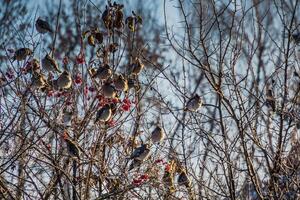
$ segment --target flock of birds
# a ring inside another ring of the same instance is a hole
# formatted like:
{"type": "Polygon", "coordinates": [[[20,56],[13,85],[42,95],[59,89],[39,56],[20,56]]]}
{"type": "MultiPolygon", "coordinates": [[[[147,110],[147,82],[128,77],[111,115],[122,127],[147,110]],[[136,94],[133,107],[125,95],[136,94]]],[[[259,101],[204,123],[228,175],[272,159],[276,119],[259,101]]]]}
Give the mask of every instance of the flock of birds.
{"type": "MultiPolygon", "coordinates": [[[[72,86],[72,76],[66,68],[63,72],[59,69],[59,66],[56,60],[47,53],[41,61],[43,71],[50,73],[57,73],[59,74],[58,78],[50,81],[48,80],[41,70],[40,63],[37,59],[33,58],[31,62],[31,71],[32,75],[31,84],[31,88],[39,90],[50,88],[56,90],[69,90],[72,86]]],[[[129,82],[123,75],[119,74],[112,83],[106,81],[113,75],[113,73],[108,64],[106,64],[97,68],[90,68],[89,73],[92,78],[97,78],[104,82],[101,89],[102,95],[106,98],[115,98],[118,91],[126,92],[130,86],[129,82]]],[[[162,127],[158,125],[152,132],[149,143],[143,143],[132,152],[128,159],[132,161],[129,167],[129,171],[139,166],[150,156],[150,144],[161,143],[165,137],[165,133],[162,127]]],[[[113,115],[113,111],[115,108],[115,104],[107,104],[98,110],[95,120],[95,123],[104,123],[109,121],[113,115]]],[[[195,94],[187,103],[184,110],[194,112],[198,110],[202,105],[202,101],[199,95],[195,94]]],[[[67,149],[71,157],[76,157],[79,159],[80,150],[77,144],[67,136],[63,136],[67,145],[67,149]]],[[[37,30],[40,34],[53,33],[52,29],[48,22],[38,18],[35,25],[37,30]]],[[[14,52],[13,60],[22,61],[33,54],[32,50],[28,48],[20,48],[14,52]]],[[[144,66],[140,59],[136,58],[132,65],[131,74],[137,75],[143,70],[144,66]]],[[[179,177],[179,182],[186,182],[188,179],[186,174],[183,170],[179,177]]]]}
{"type": "MultiPolygon", "coordinates": [[[[59,73],[58,78],[49,82],[44,74],[40,70],[40,62],[36,59],[32,59],[31,66],[32,64],[32,77],[31,84],[32,88],[40,90],[41,89],[53,88],[55,90],[69,90],[72,86],[72,76],[66,68],[63,72],[59,69],[59,66],[55,59],[48,54],[47,53],[41,61],[43,71],[50,72],[59,73]]],[[[109,65],[105,64],[97,68],[90,68],[89,73],[91,77],[103,81],[101,90],[104,97],[112,99],[116,97],[118,91],[125,92],[130,88],[130,82],[121,74],[117,75],[113,82],[113,84],[107,80],[114,75],[109,65]]],[[[151,133],[150,142],[143,143],[138,147],[134,149],[132,153],[127,159],[131,160],[131,163],[129,167],[129,171],[140,166],[151,155],[151,144],[160,144],[165,138],[165,133],[163,129],[160,125],[157,125],[151,133]]],[[[98,110],[94,123],[107,123],[112,117],[116,108],[114,104],[107,104],[98,110]]],[[[184,109],[185,111],[196,112],[203,104],[200,95],[196,94],[191,98],[189,99],[184,109]]],[[[64,139],[67,145],[67,149],[71,157],[80,159],[80,147],[66,135],[64,135],[64,139]]],[[[53,33],[53,31],[49,23],[39,18],[38,18],[35,25],[37,30],[40,34],[53,33]]],[[[23,61],[34,52],[28,48],[21,48],[16,50],[12,60],[23,61]]],[[[145,65],[137,57],[132,64],[131,74],[135,76],[141,72],[145,65]]],[[[275,111],[275,99],[271,89],[267,89],[266,105],[275,111]]],[[[190,183],[189,179],[185,170],[180,170],[178,178],[178,184],[188,186],[190,183]]],[[[300,34],[293,34],[292,38],[298,45],[300,42],[300,34]]]]}

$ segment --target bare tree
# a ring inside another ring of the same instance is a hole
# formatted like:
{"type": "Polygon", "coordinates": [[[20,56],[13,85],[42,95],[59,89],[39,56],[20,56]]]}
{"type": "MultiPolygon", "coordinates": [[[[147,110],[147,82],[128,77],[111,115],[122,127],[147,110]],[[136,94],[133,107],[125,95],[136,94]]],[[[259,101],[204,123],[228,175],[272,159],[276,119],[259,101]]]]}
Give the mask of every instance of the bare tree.
{"type": "Polygon", "coordinates": [[[0,199],[252,199],[299,199],[299,170],[300,142],[299,95],[300,86],[298,46],[300,42],[298,1],[232,1],[186,0],[145,2],[139,1],[106,2],[82,1],[64,1],[46,2],[46,7],[31,7],[23,2],[5,1],[1,24],[2,48],[0,111],[1,132],[0,137],[0,199]]]}
{"type": "Polygon", "coordinates": [[[299,199],[299,178],[297,178],[298,168],[294,164],[298,162],[292,158],[293,166],[285,164],[290,161],[290,153],[299,156],[297,137],[299,125],[299,102],[295,101],[299,95],[299,70],[297,53],[298,21],[297,17],[299,10],[298,1],[231,1],[227,2],[205,1],[177,1],[176,6],[181,14],[179,27],[169,23],[166,10],[170,2],[164,1],[165,8],[166,34],[171,47],[183,61],[181,76],[176,76],[177,80],[183,80],[183,91],[189,91],[191,97],[196,93],[202,97],[204,104],[202,110],[194,114],[181,113],[181,120],[177,121],[179,129],[183,132],[181,137],[182,149],[177,150],[180,159],[185,165],[193,179],[193,189],[200,199],[299,199]],[[195,83],[188,81],[189,77],[195,77],[195,83]],[[193,147],[193,150],[185,149],[184,145],[193,147]],[[188,140],[189,135],[194,143],[188,140]],[[185,83],[191,82],[191,86],[185,83]]]}

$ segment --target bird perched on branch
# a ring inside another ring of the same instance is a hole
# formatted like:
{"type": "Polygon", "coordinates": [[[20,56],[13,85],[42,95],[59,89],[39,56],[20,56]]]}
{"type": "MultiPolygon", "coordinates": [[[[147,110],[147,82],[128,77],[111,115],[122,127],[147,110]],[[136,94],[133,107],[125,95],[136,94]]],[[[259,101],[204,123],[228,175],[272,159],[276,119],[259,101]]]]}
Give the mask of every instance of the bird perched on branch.
{"type": "Polygon", "coordinates": [[[138,85],[136,80],[132,78],[129,78],[127,82],[128,82],[128,89],[134,88],[138,86],[136,85],[138,85]]]}
{"type": "Polygon", "coordinates": [[[65,141],[67,145],[67,150],[71,157],[77,157],[79,159],[80,157],[79,156],[80,150],[76,144],[74,143],[76,142],[74,142],[68,138],[64,138],[65,141]]]}
{"type": "Polygon", "coordinates": [[[109,29],[111,29],[113,24],[112,17],[112,12],[110,7],[106,6],[106,8],[104,12],[102,14],[102,19],[106,28],[109,29]]]}
{"type": "Polygon", "coordinates": [[[149,157],[150,153],[150,151],[149,144],[142,144],[141,146],[135,149],[129,158],[130,159],[134,159],[139,161],[143,161],[147,159],[149,157]]]}
{"type": "Polygon", "coordinates": [[[32,72],[36,72],[40,71],[40,61],[38,59],[34,58],[30,61],[29,65],[30,63],[30,66],[29,71],[32,72]]]}
{"type": "Polygon", "coordinates": [[[61,89],[67,89],[71,88],[72,84],[72,78],[69,72],[65,70],[57,79],[56,82],[58,88],[61,89]]]}
{"type": "Polygon", "coordinates": [[[95,75],[97,71],[98,70],[94,67],[90,67],[88,70],[89,75],[90,75],[93,79],[95,75]]]}
{"type": "Polygon", "coordinates": [[[199,95],[198,94],[194,94],[196,95],[190,99],[187,103],[187,104],[185,108],[186,112],[188,110],[194,112],[196,111],[201,107],[203,103],[199,95]]]}
{"type": "Polygon", "coordinates": [[[123,75],[119,74],[115,80],[114,81],[114,85],[117,90],[126,92],[128,89],[128,83],[127,79],[124,78],[123,75]]]}
{"type": "Polygon", "coordinates": [[[26,59],[26,57],[32,55],[33,53],[33,51],[31,49],[27,48],[21,48],[17,50],[16,50],[13,57],[13,60],[21,61],[26,59]]]}
{"type": "Polygon", "coordinates": [[[53,33],[53,31],[48,22],[43,20],[40,18],[39,17],[36,21],[35,25],[38,32],[42,34],[46,33],[48,32],[53,33]]]}
{"type": "Polygon", "coordinates": [[[265,102],[267,107],[273,108],[272,109],[274,113],[276,109],[276,104],[275,99],[273,95],[273,91],[271,89],[267,89],[266,94],[266,102],[265,102]]]}
{"type": "Polygon", "coordinates": [[[101,80],[105,80],[109,79],[112,75],[112,72],[109,65],[108,64],[104,64],[106,65],[100,67],[93,73],[92,78],[99,78],[101,80]]]}
{"type": "Polygon", "coordinates": [[[191,183],[187,175],[186,171],[182,169],[179,174],[177,181],[179,186],[183,185],[188,188],[190,187],[191,183]]]}
{"type": "Polygon", "coordinates": [[[114,22],[114,27],[118,29],[119,29],[123,28],[124,24],[123,21],[123,17],[124,15],[122,11],[123,5],[119,4],[116,4],[115,6],[116,8],[114,22]]]}
{"type": "Polygon", "coordinates": [[[42,59],[42,65],[43,69],[49,72],[57,72],[61,73],[61,69],[60,71],[57,63],[54,58],[52,58],[49,54],[45,54],[47,55],[42,59]]]}
{"type": "Polygon", "coordinates": [[[136,58],[134,62],[131,66],[131,74],[134,75],[138,75],[144,67],[144,65],[140,59],[138,58],[136,58]]]}
{"type": "Polygon", "coordinates": [[[105,83],[102,87],[102,91],[103,95],[107,98],[112,98],[116,97],[116,92],[117,92],[114,86],[109,83],[105,83]]]}
{"type": "Polygon", "coordinates": [[[164,131],[163,130],[160,126],[157,126],[152,132],[151,137],[152,143],[159,143],[164,139],[165,135],[164,131]]]}
{"type": "Polygon", "coordinates": [[[300,43],[300,33],[295,33],[291,35],[292,41],[293,39],[295,43],[298,44],[300,43]]]}
{"type": "Polygon", "coordinates": [[[70,122],[72,120],[74,112],[73,109],[68,109],[66,106],[63,110],[62,115],[62,122],[66,124],[70,122]]]}
{"type": "Polygon", "coordinates": [[[96,117],[95,123],[99,121],[101,122],[105,122],[109,121],[112,115],[111,105],[107,104],[104,106],[97,112],[96,117]]]}
{"type": "Polygon", "coordinates": [[[47,80],[45,76],[41,73],[38,73],[34,72],[31,79],[31,84],[32,84],[31,86],[35,89],[42,89],[48,86],[47,80]]]}
{"type": "Polygon", "coordinates": [[[149,157],[150,153],[149,144],[142,144],[142,145],[134,150],[129,158],[130,159],[132,159],[132,161],[129,167],[129,171],[137,167],[141,167],[140,166],[143,162],[145,160],[149,157]]]}

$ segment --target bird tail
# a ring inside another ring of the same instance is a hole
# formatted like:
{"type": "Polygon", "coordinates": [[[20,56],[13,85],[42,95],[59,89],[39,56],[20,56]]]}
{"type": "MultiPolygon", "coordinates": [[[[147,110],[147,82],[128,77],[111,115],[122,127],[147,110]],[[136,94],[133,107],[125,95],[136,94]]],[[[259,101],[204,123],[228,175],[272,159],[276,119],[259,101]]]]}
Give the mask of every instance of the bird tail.
{"type": "Polygon", "coordinates": [[[128,171],[132,171],[130,170],[134,169],[133,163],[132,165],[131,163],[128,169],[128,171]]]}

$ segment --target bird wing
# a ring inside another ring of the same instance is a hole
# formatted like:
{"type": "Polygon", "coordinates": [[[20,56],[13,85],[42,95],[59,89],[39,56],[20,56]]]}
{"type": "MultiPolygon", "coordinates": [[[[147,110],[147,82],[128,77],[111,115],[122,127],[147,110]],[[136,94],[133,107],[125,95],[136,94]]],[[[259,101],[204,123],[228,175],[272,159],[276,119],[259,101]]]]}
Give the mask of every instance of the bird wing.
{"type": "MultiPolygon", "coordinates": [[[[110,112],[105,109],[107,108],[102,108],[97,112],[96,117],[95,123],[96,122],[103,116],[101,115],[105,115],[107,114],[104,112],[108,111],[106,112],[110,112]]],[[[106,115],[111,115],[109,113],[106,115]]],[[[105,118],[105,120],[103,119],[105,122],[106,120],[105,118]]]]}
{"type": "Polygon", "coordinates": [[[57,71],[60,73],[62,72],[60,71],[56,62],[53,58],[49,56],[48,59],[51,64],[55,69],[57,71]]]}
{"type": "Polygon", "coordinates": [[[190,183],[189,178],[188,178],[186,173],[185,172],[181,172],[181,173],[178,178],[178,183],[181,185],[186,185],[184,186],[189,187],[190,183]]]}
{"type": "Polygon", "coordinates": [[[75,143],[69,140],[65,140],[67,141],[67,146],[69,151],[76,156],[79,157],[79,149],[75,143]]]}
{"type": "Polygon", "coordinates": [[[144,148],[143,147],[139,147],[135,149],[131,155],[130,158],[131,159],[135,158],[141,155],[141,154],[144,150],[144,148]]]}
{"type": "Polygon", "coordinates": [[[135,158],[138,160],[142,161],[146,159],[147,159],[150,154],[150,150],[149,149],[145,149],[135,158]]]}
{"type": "Polygon", "coordinates": [[[51,28],[49,23],[45,21],[40,21],[42,20],[38,21],[38,24],[41,28],[46,30],[52,33],[53,33],[53,30],[51,28]]]}
{"type": "Polygon", "coordinates": [[[101,114],[102,116],[103,110],[101,109],[97,111],[95,123],[96,122],[100,119],[101,114]]]}
{"type": "Polygon", "coordinates": [[[191,100],[190,98],[186,104],[185,109],[188,109],[186,110],[190,109],[191,105],[192,106],[194,99],[195,98],[191,98],[191,100]]]}

